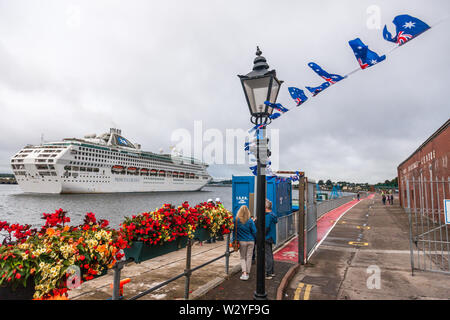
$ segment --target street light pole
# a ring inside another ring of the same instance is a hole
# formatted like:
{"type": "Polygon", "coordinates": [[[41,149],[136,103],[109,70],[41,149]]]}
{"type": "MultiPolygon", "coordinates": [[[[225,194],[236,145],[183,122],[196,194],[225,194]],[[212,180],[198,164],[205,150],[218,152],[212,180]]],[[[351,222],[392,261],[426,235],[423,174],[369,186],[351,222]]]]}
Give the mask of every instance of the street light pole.
{"type": "Polygon", "coordinates": [[[265,221],[265,210],[266,188],[266,174],[265,176],[266,165],[265,161],[261,161],[261,152],[260,140],[265,141],[265,136],[266,128],[261,129],[262,137],[259,136],[260,132],[258,132],[257,143],[257,169],[256,194],[257,232],[257,244],[256,248],[257,252],[257,270],[256,275],[257,279],[256,286],[256,290],[254,293],[254,300],[267,300],[267,294],[265,290],[265,228],[266,230],[265,221]]]}
{"type": "Polygon", "coordinates": [[[270,123],[271,119],[269,118],[273,111],[266,102],[275,103],[279,92],[280,87],[283,82],[277,79],[275,70],[270,70],[265,58],[261,56],[262,53],[257,46],[256,58],[254,60],[253,70],[246,75],[239,75],[251,116],[251,122],[259,127],[256,131],[257,135],[256,142],[257,174],[256,187],[256,214],[257,236],[256,242],[257,264],[256,276],[257,280],[254,296],[254,300],[267,300],[267,295],[265,288],[265,211],[266,189],[266,169],[268,153],[265,127],[270,123]]]}

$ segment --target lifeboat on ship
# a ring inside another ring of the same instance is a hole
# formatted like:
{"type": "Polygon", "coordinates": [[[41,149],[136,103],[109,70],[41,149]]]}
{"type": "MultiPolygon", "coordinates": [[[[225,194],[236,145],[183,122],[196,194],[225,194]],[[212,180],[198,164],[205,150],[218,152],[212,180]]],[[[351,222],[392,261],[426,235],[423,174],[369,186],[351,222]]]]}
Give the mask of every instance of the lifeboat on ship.
{"type": "Polygon", "coordinates": [[[135,174],[136,173],[138,169],[135,167],[128,167],[127,170],[127,172],[131,174],[135,174]]]}
{"type": "Polygon", "coordinates": [[[119,165],[114,165],[111,170],[113,171],[111,172],[118,173],[122,173],[124,171],[124,167],[119,165]]]}
{"type": "Polygon", "coordinates": [[[184,173],[182,172],[181,171],[178,175],[179,178],[184,178],[184,173]]]}
{"type": "Polygon", "coordinates": [[[148,175],[149,171],[149,169],[143,168],[140,170],[141,175],[148,175]]]}
{"type": "Polygon", "coordinates": [[[156,169],[152,169],[150,172],[150,173],[152,176],[156,176],[157,174],[157,170],[156,169]]]}
{"type": "Polygon", "coordinates": [[[172,175],[175,179],[176,178],[178,177],[178,172],[176,172],[174,171],[172,175]]]}
{"type": "Polygon", "coordinates": [[[163,170],[160,170],[158,175],[162,177],[164,177],[166,174],[167,173],[163,170]]]}
{"type": "Polygon", "coordinates": [[[193,173],[192,172],[189,176],[190,179],[194,179],[195,178],[195,174],[193,173]]]}

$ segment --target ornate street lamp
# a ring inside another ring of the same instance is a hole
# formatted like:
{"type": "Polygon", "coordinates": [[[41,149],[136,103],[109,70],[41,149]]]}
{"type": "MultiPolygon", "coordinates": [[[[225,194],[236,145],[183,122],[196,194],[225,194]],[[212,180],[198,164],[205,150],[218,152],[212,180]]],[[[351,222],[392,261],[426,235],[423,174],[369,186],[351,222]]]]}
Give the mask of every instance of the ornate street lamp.
{"type": "Polygon", "coordinates": [[[246,75],[239,75],[249,109],[251,116],[251,122],[255,124],[267,123],[269,117],[274,110],[263,102],[267,101],[275,104],[279,91],[280,87],[283,82],[277,79],[275,70],[270,70],[265,58],[261,55],[262,53],[257,46],[256,58],[254,60],[253,70],[246,75]]]}
{"type": "MultiPolygon", "coordinates": [[[[257,46],[256,58],[254,60],[253,70],[246,75],[239,75],[251,116],[251,122],[256,125],[269,125],[271,121],[269,117],[273,113],[273,108],[269,107],[265,102],[275,103],[279,92],[280,87],[283,82],[277,79],[275,70],[270,70],[265,58],[260,54],[263,54],[257,46]]],[[[268,298],[265,289],[265,210],[266,188],[266,176],[265,174],[267,154],[267,141],[265,138],[265,129],[263,126],[261,135],[257,130],[257,152],[256,156],[257,162],[256,205],[256,221],[257,231],[256,248],[257,252],[256,289],[254,296],[254,300],[264,300],[268,298]]]]}

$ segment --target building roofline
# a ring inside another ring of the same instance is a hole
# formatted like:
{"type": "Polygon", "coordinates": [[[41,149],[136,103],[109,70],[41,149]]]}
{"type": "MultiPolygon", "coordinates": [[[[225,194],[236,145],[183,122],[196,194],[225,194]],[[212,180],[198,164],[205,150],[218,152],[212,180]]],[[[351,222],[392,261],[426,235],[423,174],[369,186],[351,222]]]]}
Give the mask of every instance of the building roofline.
{"type": "Polygon", "coordinates": [[[450,118],[438,129],[423,143],[407,158],[397,166],[397,170],[398,169],[405,163],[409,160],[420,150],[427,144],[448,127],[450,126],[450,118]]]}

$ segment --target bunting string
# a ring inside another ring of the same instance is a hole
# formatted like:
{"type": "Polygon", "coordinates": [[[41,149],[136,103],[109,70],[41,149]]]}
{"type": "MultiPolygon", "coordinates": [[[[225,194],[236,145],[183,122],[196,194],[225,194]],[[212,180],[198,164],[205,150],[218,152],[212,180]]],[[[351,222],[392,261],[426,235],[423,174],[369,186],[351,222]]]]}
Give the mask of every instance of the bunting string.
{"type": "MultiPolygon", "coordinates": [[[[395,16],[393,23],[396,29],[395,37],[388,31],[387,26],[384,26],[383,33],[384,40],[397,44],[385,54],[381,56],[371,50],[358,38],[348,42],[353,51],[359,66],[359,67],[342,76],[335,74],[330,74],[317,64],[313,62],[307,64],[319,77],[326,81],[316,87],[312,87],[306,86],[305,87],[313,97],[335,84],[362,70],[364,70],[386,60],[387,55],[398,49],[408,42],[425,32],[448,20],[450,15],[446,16],[430,26],[418,18],[406,14],[395,16]]],[[[289,92],[297,107],[299,107],[310,100],[303,90],[293,87],[288,87],[289,92]]],[[[277,111],[268,116],[272,120],[278,119],[290,110],[277,103],[272,103],[265,100],[266,105],[277,111]]],[[[269,164],[266,169],[268,179],[275,178],[277,182],[290,180],[295,182],[300,177],[298,172],[294,175],[290,177],[278,177],[270,168],[269,164]]],[[[265,129],[266,124],[260,124],[255,126],[248,131],[250,134],[254,133],[258,139],[261,129],[265,129]]],[[[252,144],[246,142],[244,147],[248,154],[256,156],[251,150],[252,144]]],[[[249,167],[255,176],[257,173],[257,165],[249,167]]]]}

